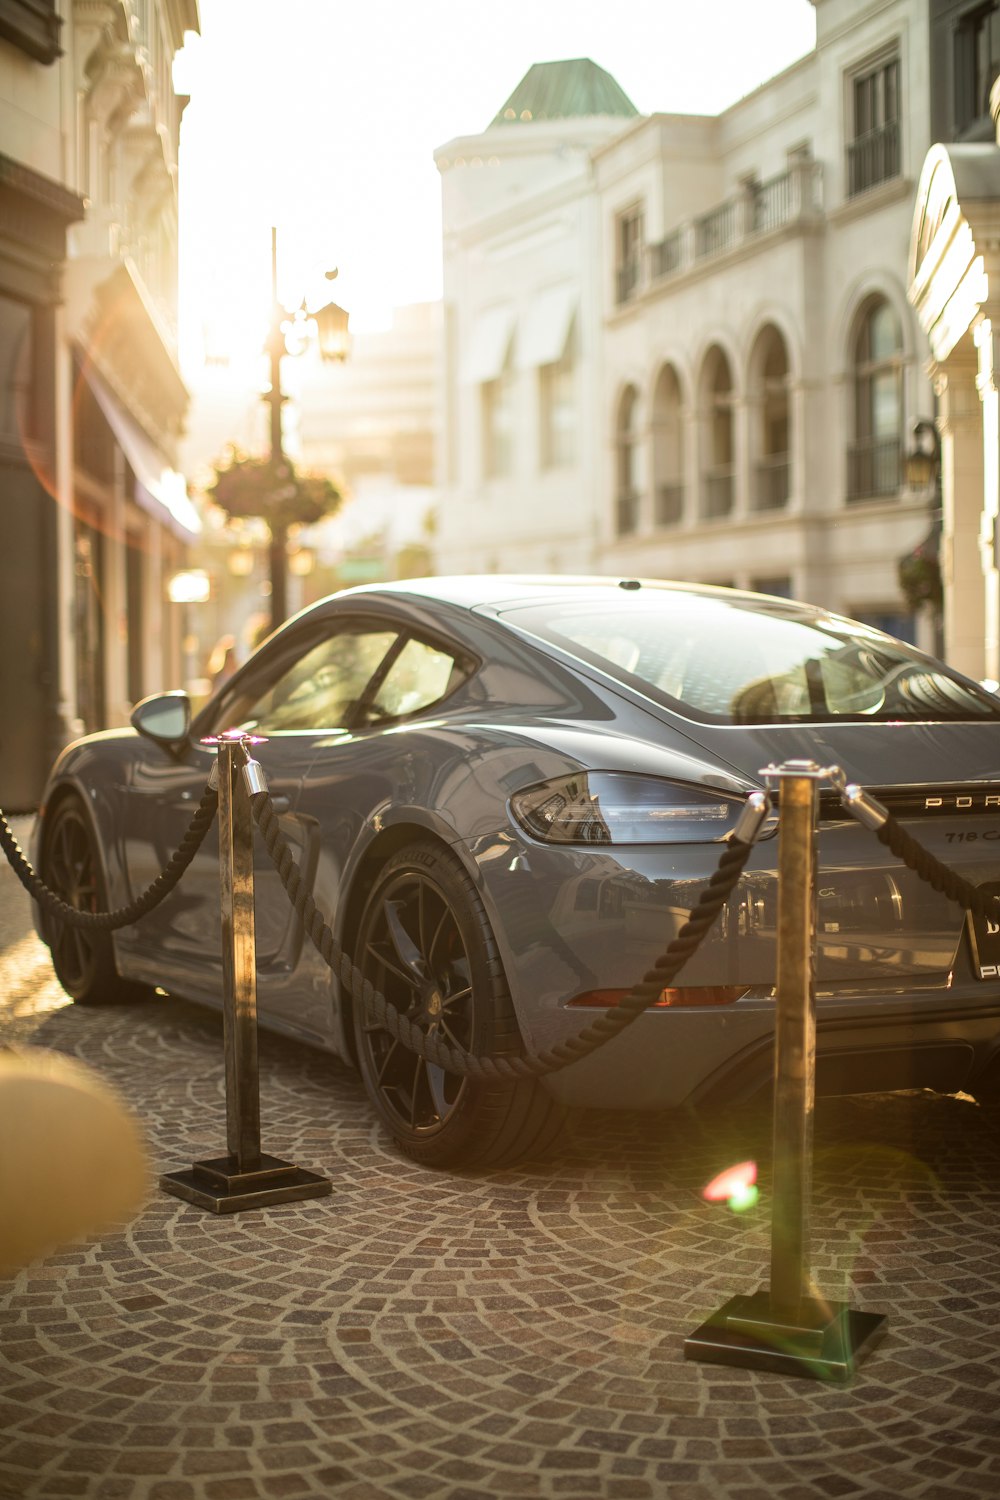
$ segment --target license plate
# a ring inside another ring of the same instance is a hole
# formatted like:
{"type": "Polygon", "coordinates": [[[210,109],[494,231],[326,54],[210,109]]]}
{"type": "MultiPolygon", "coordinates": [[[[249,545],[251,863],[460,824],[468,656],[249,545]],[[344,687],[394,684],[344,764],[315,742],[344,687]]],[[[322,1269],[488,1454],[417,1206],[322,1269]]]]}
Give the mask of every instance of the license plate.
{"type": "MultiPolygon", "coordinates": [[[[981,980],[1000,980],[1000,915],[986,917],[970,911],[967,915],[971,952],[974,974],[981,980]]],[[[1000,897],[1000,881],[977,887],[983,896],[1000,897]]]]}

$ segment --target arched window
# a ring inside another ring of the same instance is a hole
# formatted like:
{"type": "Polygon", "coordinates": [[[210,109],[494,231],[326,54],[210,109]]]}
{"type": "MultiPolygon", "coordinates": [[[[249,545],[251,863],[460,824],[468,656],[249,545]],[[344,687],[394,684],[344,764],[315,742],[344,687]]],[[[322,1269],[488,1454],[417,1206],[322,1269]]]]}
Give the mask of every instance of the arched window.
{"type": "Polygon", "coordinates": [[[615,530],[619,536],[635,532],[638,526],[640,486],[639,471],[640,447],[639,420],[639,396],[635,386],[629,386],[624,392],[619,403],[616,440],[617,473],[615,530]]]}
{"type": "Polygon", "coordinates": [[[875,296],[866,303],[859,318],[852,347],[854,414],[854,441],[849,453],[847,499],[853,501],[897,495],[901,481],[902,415],[902,336],[900,322],[896,312],[884,297],[875,296]]]}
{"type": "Polygon", "coordinates": [[[728,358],[720,347],[715,346],[707,353],[702,374],[702,479],[701,512],[704,519],[722,518],[732,513],[734,497],[733,382],[728,358]]]}
{"type": "Polygon", "coordinates": [[[772,324],[760,331],[750,362],[752,421],[750,436],[753,454],[751,502],[753,509],[760,511],[781,508],[787,504],[790,492],[790,406],[788,385],[789,367],[787,348],[783,336],[772,324]]]}
{"type": "Polygon", "coordinates": [[[681,388],[676,370],[668,364],[660,372],[654,392],[653,411],[654,518],[656,526],[675,526],[683,519],[684,495],[684,436],[681,388]]]}

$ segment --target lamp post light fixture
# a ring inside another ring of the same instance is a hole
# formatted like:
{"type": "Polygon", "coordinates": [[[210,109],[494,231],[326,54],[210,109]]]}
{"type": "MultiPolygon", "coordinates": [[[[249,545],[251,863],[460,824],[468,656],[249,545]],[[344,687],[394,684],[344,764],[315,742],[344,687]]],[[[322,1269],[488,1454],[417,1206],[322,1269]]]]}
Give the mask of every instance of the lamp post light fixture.
{"type": "MultiPolygon", "coordinates": [[[[282,519],[281,503],[293,500],[297,491],[293,469],[283,452],[282,407],[286,399],[281,387],[281,361],[290,351],[288,337],[294,333],[301,353],[308,339],[308,323],[314,323],[321,358],[327,362],[341,362],[347,357],[349,341],[348,329],[349,313],[331,301],[315,312],[309,310],[305,298],[292,319],[279,301],[277,285],[277,230],[272,226],[271,236],[272,315],[265,351],[269,357],[270,385],[264,395],[270,414],[270,465],[274,486],[271,497],[273,508],[268,517],[271,535],[269,548],[272,630],[281,624],[287,616],[287,557],[288,521],[282,519]]],[[[336,278],[337,270],[326,272],[328,281],[336,278]]]]}
{"type": "Polygon", "coordinates": [[[919,419],[913,425],[911,435],[913,440],[903,459],[904,476],[908,487],[915,489],[930,489],[933,485],[936,499],[940,498],[940,472],[941,456],[940,437],[935,423],[927,419],[919,419]]]}
{"type": "Polygon", "coordinates": [[[925,604],[931,608],[934,635],[933,652],[940,657],[944,652],[942,580],[940,566],[940,542],[943,516],[941,446],[937,424],[929,419],[922,418],[915,421],[911,430],[912,444],[903,456],[903,475],[908,488],[930,492],[930,527],[926,536],[915,548],[900,559],[898,567],[900,582],[909,603],[914,610],[925,604]]]}

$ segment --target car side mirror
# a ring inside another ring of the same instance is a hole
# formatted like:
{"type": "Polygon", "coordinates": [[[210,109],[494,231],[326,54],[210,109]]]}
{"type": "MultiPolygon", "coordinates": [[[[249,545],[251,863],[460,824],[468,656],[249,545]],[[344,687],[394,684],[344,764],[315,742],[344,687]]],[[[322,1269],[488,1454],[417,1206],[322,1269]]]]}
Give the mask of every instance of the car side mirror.
{"type": "Polygon", "coordinates": [[[178,749],[187,741],[191,723],[191,704],[188,694],[183,691],[172,691],[143,698],[134,707],[130,716],[130,723],[139,733],[172,750],[178,749]]]}

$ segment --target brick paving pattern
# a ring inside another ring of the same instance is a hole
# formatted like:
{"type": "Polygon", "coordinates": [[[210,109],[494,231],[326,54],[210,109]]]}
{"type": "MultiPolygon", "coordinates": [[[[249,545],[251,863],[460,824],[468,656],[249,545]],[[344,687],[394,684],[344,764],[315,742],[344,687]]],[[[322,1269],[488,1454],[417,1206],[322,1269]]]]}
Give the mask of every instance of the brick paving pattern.
{"type": "MultiPolygon", "coordinates": [[[[333,1197],[227,1216],[209,1214],[154,1189],[142,1214],[123,1231],[55,1254],[0,1286],[0,1498],[246,1500],[334,1496],[341,1500],[775,1500],[849,1496],[990,1497],[1000,1496],[998,1120],[967,1099],[914,1095],[822,1103],[817,1116],[812,1268],[824,1293],[889,1317],[889,1333],[847,1387],[683,1360],[683,1338],[726,1298],[766,1282],[769,1257],[768,1117],[745,1109],[719,1121],[605,1114],[583,1117],[548,1160],[485,1175],[441,1176],[399,1158],[375,1124],[355,1075],[325,1055],[261,1033],[263,1149],[331,1176],[333,1197]],[[698,1189],[722,1168],[750,1156],[763,1162],[761,1203],[743,1215],[703,1202],[698,1189]]],[[[6,866],[0,871],[0,1036],[80,1057],[116,1087],[142,1117],[158,1172],[225,1152],[225,1101],[220,1018],[173,998],[96,1011],[68,1004],[29,925],[26,899],[6,866]]]]}

